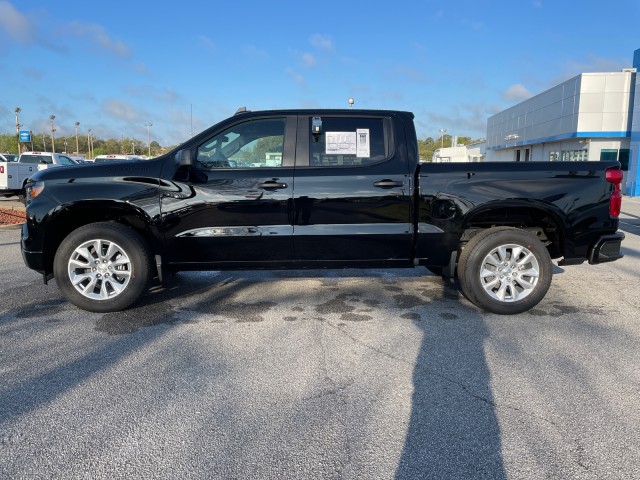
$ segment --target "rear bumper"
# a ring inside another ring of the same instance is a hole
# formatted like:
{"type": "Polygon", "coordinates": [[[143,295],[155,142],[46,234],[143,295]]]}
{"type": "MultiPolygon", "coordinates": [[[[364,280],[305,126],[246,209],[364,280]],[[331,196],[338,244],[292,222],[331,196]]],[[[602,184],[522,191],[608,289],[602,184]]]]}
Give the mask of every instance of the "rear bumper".
{"type": "Polygon", "coordinates": [[[590,251],[588,259],[590,264],[596,264],[614,261],[624,256],[620,251],[621,247],[621,243],[625,237],[624,233],[620,232],[616,232],[618,233],[601,236],[590,251]]]}

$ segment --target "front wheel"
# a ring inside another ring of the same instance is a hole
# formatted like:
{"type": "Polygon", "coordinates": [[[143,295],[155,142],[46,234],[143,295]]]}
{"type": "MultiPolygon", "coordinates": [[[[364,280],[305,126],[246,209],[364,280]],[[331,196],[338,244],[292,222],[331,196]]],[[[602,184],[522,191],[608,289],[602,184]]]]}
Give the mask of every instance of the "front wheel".
{"type": "Polygon", "coordinates": [[[82,309],[94,312],[112,312],[125,309],[135,302],[147,288],[153,272],[150,259],[149,248],[143,239],[133,230],[120,224],[109,222],[102,222],[83,226],[74,231],[63,240],[56,253],[54,261],[54,274],[59,288],[67,300],[82,309]]]}
{"type": "Polygon", "coordinates": [[[536,236],[526,231],[510,227],[497,227],[482,231],[470,240],[460,255],[457,271],[463,293],[472,303],[485,310],[499,314],[516,314],[528,310],[540,302],[547,292],[551,283],[553,266],[547,249],[536,236]]]}

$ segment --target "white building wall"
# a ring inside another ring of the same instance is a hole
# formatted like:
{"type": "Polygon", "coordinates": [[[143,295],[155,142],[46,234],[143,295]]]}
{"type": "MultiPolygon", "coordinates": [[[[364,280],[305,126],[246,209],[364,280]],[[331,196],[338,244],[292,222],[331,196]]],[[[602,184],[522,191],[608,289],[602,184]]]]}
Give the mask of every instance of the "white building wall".
{"type": "Polygon", "coordinates": [[[530,161],[548,161],[562,156],[561,151],[567,157],[599,160],[601,149],[613,149],[628,148],[631,125],[630,113],[632,108],[631,101],[633,97],[635,73],[628,71],[617,72],[583,73],[489,118],[487,124],[487,161],[515,161],[519,149],[521,162],[525,159],[528,148],[530,161]]]}
{"type": "Polygon", "coordinates": [[[582,83],[579,100],[578,120],[577,131],[585,133],[597,132],[599,133],[629,131],[631,127],[630,105],[630,93],[632,89],[632,74],[628,72],[620,72],[618,73],[588,73],[582,74],[582,83]]]}

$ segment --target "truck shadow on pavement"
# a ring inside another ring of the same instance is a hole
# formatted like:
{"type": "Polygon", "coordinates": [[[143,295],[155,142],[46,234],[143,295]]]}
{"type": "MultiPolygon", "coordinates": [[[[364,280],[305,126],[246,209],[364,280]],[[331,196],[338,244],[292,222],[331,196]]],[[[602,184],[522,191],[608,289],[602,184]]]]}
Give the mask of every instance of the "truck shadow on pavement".
{"type": "MultiPolygon", "coordinates": [[[[403,352],[386,352],[411,366],[413,388],[410,413],[400,457],[394,456],[378,461],[390,463],[397,479],[432,478],[505,478],[501,449],[501,436],[491,389],[491,379],[484,352],[484,340],[489,334],[481,313],[468,306],[455,286],[432,276],[411,279],[407,286],[394,279],[376,278],[383,288],[372,289],[366,278],[355,287],[344,289],[340,276],[327,282],[321,274],[314,279],[333,294],[310,299],[309,292],[282,292],[283,296],[299,296],[299,308],[288,309],[284,321],[315,321],[334,323],[332,331],[341,333],[341,324],[353,325],[371,320],[366,309],[379,307],[378,301],[389,302],[388,320],[415,326],[423,335],[416,358],[403,352]],[[382,290],[385,299],[376,298],[382,290]]],[[[135,307],[125,311],[105,314],[87,314],[86,319],[95,322],[95,329],[110,336],[86,354],[61,362],[51,351],[51,368],[0,393],[0,403],[4,406],[0,424],[37,408],[95,376],[134,351],[161,338],[173,325],[202,322],[201,315],[214,315],[205,321],[216,323],[216,312],[227,322],[260,322],[265,320],[263,313],[277,309],[278,299],[269,300],[267,295],[250,299],[237,294],[246,289],[260,290],[269,280],[246,279],[243,275],[225,274],[215,277],[196,274],[178,275],[168,287],[154,287],[135,307]],[[144,335],[129,335],[145,327],[158,327],[145,329],[144,335]]],[[[13,318],[30,318],[63,323],[65,313],[74,308],[61,299],[54,287],[45,298],[35,299],[13,318]]],[[[277,278],[295,282],[297,275],[314,278],[314,274],[305,272],[276,273],[277,278]]],[[[364,426],[350,425],[349,430],[357,431],[364,426]]]]}
{"type": "MultiPolygon", "coordinates": [[[[429,275],[421,283],[424,288],[417,292],[390,283],[385,288],[402,318],[411,322],[422,332],[422,340],[413,370],[413,391],[408,428],[395,474],[397,479],[432,478],[505,478],[501,450],[501,436],[490,384],[490,374],[484,354],[484,339],[489,335],[482,316],[476,309],[466,306],[456,285],[429,275]]],[[[130,334],[144,327],[182,323],[197,323],[199,315],[208,315],[209,322],[262,322],[264,313],[277,307],[279,301],[268,301],[261,297],[252,303],[244,303],[235,296],[244,289],[260,288],[260,281],[243,278],[243,274],[225,274],[214,278],[191,274],[176,276],[168,287],[156,287],[133,308],[126,311],[102,315],[96,323],[96,329],[111,335],[130,334]],[[215,312],[221,316],[219,320],[211,320],[210,315],[215,312]]],[[[332,315],[342,320],[340,324],[369,321],[367,307],[377,308],[376,299],[362,297],[357,290],[340,289],[340,273],[336,283],[324,286],[335,291],[332,299],[316,305],[295,308],[282,320],[289,321],[303,320],[305,316],[312,316],[316,321],[331,322],[332,315]]],[[[306,271],[274,273],[277,278],[295,281],[296,277],[313,278],[315,273],[306,271]]],[[[310,292],[301,292],[302,300],[310,292]]]]}

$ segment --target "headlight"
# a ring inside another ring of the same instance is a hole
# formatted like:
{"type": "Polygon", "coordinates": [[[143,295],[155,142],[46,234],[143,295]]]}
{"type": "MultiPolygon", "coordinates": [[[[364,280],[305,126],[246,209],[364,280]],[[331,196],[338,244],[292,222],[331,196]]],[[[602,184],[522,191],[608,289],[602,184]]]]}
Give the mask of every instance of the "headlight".
{"type": "Polygon", "coordinates": [[[29,201],[34,199],[44,191],[45,185],[44,181],[37,181],[37,182],[30,184],[26,188],[26,200],[29,201]]]}

